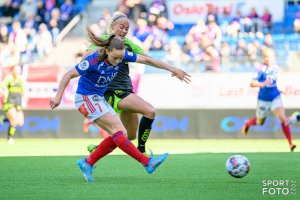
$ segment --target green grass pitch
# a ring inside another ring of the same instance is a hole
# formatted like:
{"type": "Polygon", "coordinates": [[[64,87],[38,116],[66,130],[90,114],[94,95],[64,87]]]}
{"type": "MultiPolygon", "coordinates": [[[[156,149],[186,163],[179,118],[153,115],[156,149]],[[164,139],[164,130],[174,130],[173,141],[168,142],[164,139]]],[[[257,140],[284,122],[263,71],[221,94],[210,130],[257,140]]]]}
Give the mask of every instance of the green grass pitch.
{"type": "MultiPolygon", "coordinates": [[[[171,152],[170,156],[163,165],[158,168],[155,174],[149,175],[140,164],[128,156],[124,155],[119,151],[114,152],[112,156],[108,156],[99,162],[94,172],[95,183],[86,182],[75,162],[86,154],[85,146],[90,143],[99,143],[98,139],[16,139],[15,145],[8,145],[3,138],[0,142],[0,200],[35,199],[56,199],[138,199],[157,199],[161,200],[190,199],[284,199],[300,199],[300,151],[292,153],[288,152],[286,141],[282,140],[150,140],[149,144],[153,149],[154,153],[171,152]],[[237,179],[232,177],[225,171],[225,163],[228,157],[234,154],[242,154],[250,160],[251,166],[250,172],[245,178],[237,179]],[[264,180],[292,180],[296,182],[296,193],[287,195],[271,195],[262,193],[264,180]]],[[[299,139],[295,144],[300,143],[299,139]]]]}

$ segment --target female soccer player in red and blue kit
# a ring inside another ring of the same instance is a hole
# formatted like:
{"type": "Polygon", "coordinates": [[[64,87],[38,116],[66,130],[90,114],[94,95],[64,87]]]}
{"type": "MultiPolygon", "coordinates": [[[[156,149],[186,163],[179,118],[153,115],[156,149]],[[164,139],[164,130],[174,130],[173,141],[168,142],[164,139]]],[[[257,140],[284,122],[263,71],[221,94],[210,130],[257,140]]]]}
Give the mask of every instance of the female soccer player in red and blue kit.
{"type": "Polygon", "coordinates": [[[278,67],[272,63],[273,59],[271,55],[266,55],[264,59],[264,64],[257,69],[253,78],[250,85],[252,87],[259,87],[258,101],[257,106],[256,112],[256,116],[246,122],[242,128],[242,135],[246,136],[250,127],[254,125],[263,125],[267,116],[267,113],[271,110],[276,117],[280,120],[282,129],[284,134],[288,141],[290,146],[290,150],[293,151],[297,147],[292,143],[292,139],[289,125],[286,124],[286,119],[285,112],[281,98],[280,92],[276,84],[277,78],[278,67]]]}
{"type": "Polygon", "coordinates": [[[79,167],[83,173],[85,178],[90,182],[94,181],[92,176],[93,166],[97,161],[111,152],[117,147],[144,165],[148,173],[152,174],[161,163],[168,157],[167,153],[155,158],[150,158],[141,153],[126,137],[126,130],[115,112],[103,97],[109,83],[117,74],[123,62],[135,62],[149,65],[168,70],[179,79],[188,83],[190,81],[186,72],[154,59],[126,51],[123,40],[112,35],[105,39],[97,38],[88,28],[87,30],[89,37],[92,43],[99,47],[95,50],[87,52],[83,61],[65,74],[60,82],[56,96],[50,100],[50,105],[52,109],[56,108],[60,103],[64,91],[66,87],[71,79],[80,76],[75,97],[75,104],[79,112],[89,119],[90,121],[94,122],[110,134],[112,136],[106,138],[98,145],[97,149],[86,158],[81,159],[77,162],[79,167]]]}

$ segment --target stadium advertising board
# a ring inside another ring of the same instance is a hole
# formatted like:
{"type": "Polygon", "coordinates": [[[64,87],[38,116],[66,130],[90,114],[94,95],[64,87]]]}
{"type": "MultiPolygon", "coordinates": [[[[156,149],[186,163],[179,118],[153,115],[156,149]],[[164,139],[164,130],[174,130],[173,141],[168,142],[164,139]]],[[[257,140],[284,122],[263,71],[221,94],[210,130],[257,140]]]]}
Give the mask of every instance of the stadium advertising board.
{"type": "Polygon", "coordinates": [[[236,11],[240,10],[243,16],[249,15],[251,8],[255,7],[259,14],[262,14],[265,8],[268,8],[271,14],[272,14],[272,18],[273,22],[279,22],[283,21],[284,15],[284,0],[261,1],[259,0],[189,0],[185,1],[177,0],[168,0],[167,3],[168,9],[168,13],[170,20],[174,23],[180,24],[191,23],[196,23],[200,19],[206,19],[207,12],[209,7],[213,6],[214,8],[220,16],[225,9],[230,12],[232,16],[235,15],[236,11]]]}
{"type": "MultiPolygon", "coordinates": [[[[173,78],[166,74],[146,74],[141,77],[138,94],[157,108],[166,109],[236,109],[247,109],[251,108],[255,109],[257,101],[258,88],[250,88],[250,84],[253,74],[251,73],[223,73],[219,74],[211,73],[207,73],[203,74],[192,74],[191,83],[187,84],[181,82],[173,78]]],[[[283,92],[282,96],[284,105],[287,108],[300,108],[299,100],[300,96],[300,83],[299,81],[300,73],[279,73],[278,86],[283,92]]]]}
{"type": "MultiPolygon", "coordinates": [[[[246,138],[241,135],[241,129],[245,121],[256,114],[254,110],[244,109],[239,110],[221,109],[185,109],[181,110],[165,109],[159,109],[152,127],[151,138],[174,138],[180,139],[184,138],[197,139],[282,139],[284,138],[279,121],[273,116],[268,117],[264,125],[260,127],[256,126],[251,128],[249,134],[246,138]]],[[[49,110],[25,110],[25,123],[23,127],[18,127],[15,136],[25,138],[99,138],[99,129],[95,126],[90,126],[88,133],[83,133],[83,125],[84,118],[75,110],[57,110],[53,111],[49,110]]],[[[291,126],[291,130],[294,138],[300,138],[300,125],[291,126]]],[[[8,125],[9,124],[5,123],[0,126],[1,137],[6,137],[8,125]]],[[[287,113],[291,114],[293,110],[287,110],[287,113]]]]}

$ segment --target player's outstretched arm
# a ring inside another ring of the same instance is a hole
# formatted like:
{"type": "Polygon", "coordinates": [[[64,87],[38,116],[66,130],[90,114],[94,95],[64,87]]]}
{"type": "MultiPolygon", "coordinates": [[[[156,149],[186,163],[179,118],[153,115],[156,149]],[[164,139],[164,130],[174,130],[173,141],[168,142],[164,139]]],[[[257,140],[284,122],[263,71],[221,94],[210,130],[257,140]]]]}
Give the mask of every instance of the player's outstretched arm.
{"type": "Polygon", "coordinates": [[[71,79],[76,77],[80,76],[80,75],[76,69],[74,68],[72,69],[66,73],[64,75],[61,80],[59,84],[58,90],[55,97],[50,99],[50,105],[53,110],[55,108],[60,105],[61,99],[65,89],[69,83],[71,79]]]}
{"type": "Polygon", "coordinates": [[[271,84],[273,82],[271,80],[267,80],[264,82],[259,82],[256,80],[252,80],[250,84],[250,87],[265,87],[271,84]]]}
{"type": "Polygon", "coordinates": [[[187,83],[188,83],[192,80],[189,79],[190,75],[184,71],[178,68],[172,66],[168,64],[152,58],[151,57],[147,57],[142,55],[137,55],[137,59],[136,62],[139,63],[140,63],[153,66],[157,68],[164,69],[171,72],[172,74],[172,76],[176,76],[179,79],[186,82],[187,83]]]}

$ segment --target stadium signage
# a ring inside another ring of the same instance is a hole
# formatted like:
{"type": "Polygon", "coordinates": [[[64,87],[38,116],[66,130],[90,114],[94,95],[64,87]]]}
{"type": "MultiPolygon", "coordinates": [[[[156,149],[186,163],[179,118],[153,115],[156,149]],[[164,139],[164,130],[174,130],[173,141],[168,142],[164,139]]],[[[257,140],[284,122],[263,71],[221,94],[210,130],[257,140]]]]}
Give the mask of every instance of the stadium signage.
{"type": "Polygon", "coordinates": [[[166,132],[179,131],[183,133],[186,133],[188,129],[189,125],[189,118],[186,116],[179,117],[173,116],[168,116],[170,117],[164,116],[157,116],[152,126],[152,130],[159,133],[166,132]]]}
{"type": "MultiPolygon", "coordinates": [[[[188,86],[174,79],[170,79],[167,74],[146,74],[141,77],[138,93],[138,95],[150,102],[157,108],[166,109],[250,109],[256,109],[258,88],[251,88],[249,85],[252,79],[253,73],[225,73],[215,74],[211,73],[203,74],[198,74],[192,74],[192,81],[188,86]]],[[[300,108],[299,100],[300,96],[300,83],[299,81],[300,73],[279,73],[278,85],[279,89],[283,91],[282,97],[285,108],[300,108]]]]}
{"type": "MultiPolygon", "coordinates": [[[[42,133],[47,133],[51,132],[58,133],[59,131],[60,126],[60,122],[61,120],[59,116],[50,117],[46,116],[36,116],[35,115],[31,116],[25,117],[24,126],[20,127],[17,127],[17,130],[23,132],[30,132],[31,134],[42,133]]],[[[8,127],[8,124],[5,124],[0,126],[0,131],[5,133],[8,127]]]]}
{"type": "MultiPolygon", "coordinates": [[[[221,128],[224,132],[233,133],[239,132],[246,121],[250,119],[249,118],[245,116],[245,117],[232,116],[228,116],[228,117],[223,118],[220,124],[221,128]]],[[[255,126],[251,127],[251,130],[255,132],[268,133],[281,130],[281,124],[279,120],[275,117],[271,116],[267,118],[265,124],[262,126],[255,126]]],[[[300,127],[295,126],[291,126],[291,130],[293,134],[294,133],[300,132],[300,127]]]]}
{"type": "Polygon", "coordinates": [[[190,0],[186,1],[176,0],[167,0],[168,13],[170,20],[174,23],[182,24],[191,23],[196,23],[200,19],[205,20],[208,11],[212,6],[216,13],[221,16],[224,10],[229,11],[233,17],[237,10],[241,11],[244,16],[248,16],[252,7],[256,8],[259,14],[262,14],[265,8],[268,8],[272,15],[272,20],[275,22],[279,22],[283,21],[284,17],[284,0],[260,1],[262,0],[245,0],[241,1],[223,0],[190,0]]]}

